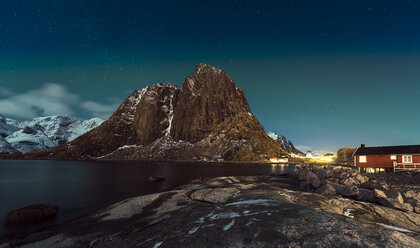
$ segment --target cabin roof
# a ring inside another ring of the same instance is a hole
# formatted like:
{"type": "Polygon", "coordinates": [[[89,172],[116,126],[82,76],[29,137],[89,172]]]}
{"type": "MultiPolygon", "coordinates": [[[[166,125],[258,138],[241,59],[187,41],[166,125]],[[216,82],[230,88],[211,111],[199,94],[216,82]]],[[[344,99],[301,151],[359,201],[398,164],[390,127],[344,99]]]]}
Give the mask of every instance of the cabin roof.
{"type": "Polygon", "coordinates": [[[355,155],[388,155],[409,154],[420,154],[420,145],[407,145],[403,146],[390,146],[370,147],[359,147],[354,154],[355,155]]]}

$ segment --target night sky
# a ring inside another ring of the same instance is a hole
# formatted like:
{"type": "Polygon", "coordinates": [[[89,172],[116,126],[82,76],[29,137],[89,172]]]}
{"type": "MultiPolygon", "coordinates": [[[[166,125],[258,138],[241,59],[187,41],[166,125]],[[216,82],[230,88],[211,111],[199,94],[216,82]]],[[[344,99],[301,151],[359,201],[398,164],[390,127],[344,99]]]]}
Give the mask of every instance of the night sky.
{"type": "Polygon", "coordinates": [[[94,117],[107,118],[133,90],[158,82],[170,82],[181,86],[185,78],[193,71],[196,64],[204,62],[220,68],[227,72],[244,91],[253,112],[265,128],[286,136],[299,146],[305,146],[309,149],[335,151],[341,147],[354,147],[366,142],[367,146],[386,145],[420,144],[419,114],[420,102],[420,4],[416,1],[321,1],[122,1],[102,1],[64,0],[60,1],[2,0],[0,4],[0,114],[17,120],[56,114],[68,114],[83,119],[94,117]]]}

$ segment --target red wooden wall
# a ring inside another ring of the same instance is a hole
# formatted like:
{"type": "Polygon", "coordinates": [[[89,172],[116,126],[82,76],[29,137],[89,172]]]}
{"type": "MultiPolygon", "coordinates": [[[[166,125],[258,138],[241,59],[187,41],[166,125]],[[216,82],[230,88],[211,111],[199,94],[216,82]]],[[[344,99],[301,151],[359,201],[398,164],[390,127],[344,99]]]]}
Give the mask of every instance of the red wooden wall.
{"type": "MultiPolygon", "coordinates": [[[[359,167],[369,167],[380,168],[393,167],[393,164],[394,160],[391,160],[391,156],[389,155],[366,155],[366,163],[360,163],[359,160],[359,156],[361,155],[357,155],[356,157],[355,155],[356,161],[356,166],[359,167]]],[[[412,155],[412,162],[415,163],[420,163],[420,155],[412,155]]],[[[397,159],[398,163],[402,163],[402,155],[397,155],[397,159]]]]}

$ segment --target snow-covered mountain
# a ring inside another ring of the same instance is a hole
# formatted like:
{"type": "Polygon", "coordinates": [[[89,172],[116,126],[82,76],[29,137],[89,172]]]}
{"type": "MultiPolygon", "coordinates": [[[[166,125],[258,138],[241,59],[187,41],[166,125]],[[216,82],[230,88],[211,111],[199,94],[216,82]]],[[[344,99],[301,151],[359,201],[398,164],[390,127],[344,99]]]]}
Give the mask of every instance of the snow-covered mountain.
{"type": "Polygon", "coordinates": [[[285,137],[276,133],[269,131],[268,130],[267,134],[270,138],[274,139],[283,149],[289,153],[293,153],[301,155],[305,155],[304,153],[297,149],[291,141],[286,139],[285,137]]]}
{"type": "Polygon", "coordinates": [[[3,139],[3,136],[0,136],[0,153],[13,153],[17,152],[4,137],[3,139]]]}
{"type": "Polygon", "coordinates": [[[7,119],[3,116],[0,115],[0,136],[2,136],[4,138],[8,136],[14,132],[18,130],[20,129],[14,125],[11,124],[9,120],[10,119],[7,119]]]}
{"type": "Polygon", "coordinates": [[[60,145],[71,141],[101,124],[104,121],[98,118],[93,118],[89,120],[80,121],[75,118],[67,116],[57,116],[39,117],[26,121],[18,121],[6,118],[0,115],[0,152],[5,152],[9,153],[18,152],[24,153],[42,150],[60,145]]]}

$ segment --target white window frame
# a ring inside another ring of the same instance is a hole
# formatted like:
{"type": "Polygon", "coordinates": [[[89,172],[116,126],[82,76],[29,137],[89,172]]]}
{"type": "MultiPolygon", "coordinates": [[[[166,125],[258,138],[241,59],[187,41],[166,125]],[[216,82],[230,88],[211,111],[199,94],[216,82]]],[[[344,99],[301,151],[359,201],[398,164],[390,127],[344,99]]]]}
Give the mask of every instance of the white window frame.
{"type": "Polygon", "coordinates": [[[364,156],[359,156],[359,163],[367,163],[367,156],[366,156],[362,155],[364,156]]]}
{"type": "Polygon", "coordinates": [[[402,163],[408,163],[408,164],[412,163],[412,155],[402,155],[402,163]]]}
{"type": "Polygon", "coordinates": [[[390,155],[390,159],[393,160],[397,160],[397,155],[390,155]]]}

